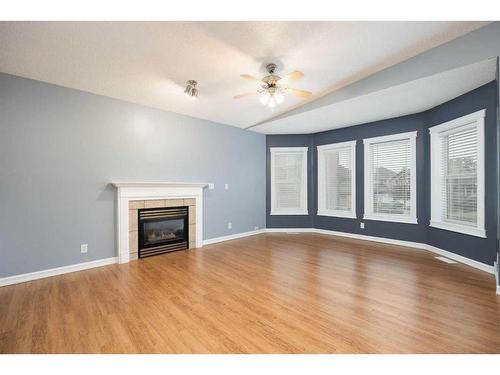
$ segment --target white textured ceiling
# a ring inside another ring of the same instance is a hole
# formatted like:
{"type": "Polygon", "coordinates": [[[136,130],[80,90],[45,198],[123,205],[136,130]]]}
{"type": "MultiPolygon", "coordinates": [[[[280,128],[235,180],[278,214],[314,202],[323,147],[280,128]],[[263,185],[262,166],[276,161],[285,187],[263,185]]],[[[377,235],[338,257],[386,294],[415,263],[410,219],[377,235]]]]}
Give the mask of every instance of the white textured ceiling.
{"type": "Polygon", "coordinates": [[[346,100],[288,117],[265,123],[254,127],[253,130],[268,134],[293,134],[312,133],[366,123],[421,112],[436,106],[481,86],[495,79],[496,69],[496,59],[490,59],[409,82],[346,100]]]}
{"type": "MultiPolygon", "coordinates": [[[[305,72],[305,77],[292,86],[313,91],[312,100],[331,90],[353,82],[482,26],[486,22],[0,22],[0,71],[192,116],[239,127],[247,127],[266,120],[301,104],[301,99],[290,97],[273,112],[259,103],[256,96],[234,101],[233,95],[257,89],[256,83],[241,80],[238,74],[245,73],[260,76],[264,75],[263,65],[268,62],[277,62],[281,74],[297,69],[305,72]],[[183,96],[184,84],[189,78],[199,81],[200,98],[195,102],[183,96]]],[[[259,128],[275,132],[273,128],[259,128]]]]}

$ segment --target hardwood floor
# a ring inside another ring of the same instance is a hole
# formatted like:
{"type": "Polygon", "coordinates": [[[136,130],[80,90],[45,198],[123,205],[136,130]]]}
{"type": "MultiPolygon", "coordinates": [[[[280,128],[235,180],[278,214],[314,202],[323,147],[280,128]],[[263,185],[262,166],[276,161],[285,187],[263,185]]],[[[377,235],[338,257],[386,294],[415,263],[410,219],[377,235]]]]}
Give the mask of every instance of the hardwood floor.
{"type": "Polygon", "coordinates": [[[202,249],[167,254],[120,265],[113,265],[0,288],[0,353],[442,353],[500,353],[500,296],[496,296],[493,276],[460,264],[447,264],[435,259],[431,253],[403,247],[315,234],[288,235],[275,233],[259,235],[207,246],[202,249]]]}

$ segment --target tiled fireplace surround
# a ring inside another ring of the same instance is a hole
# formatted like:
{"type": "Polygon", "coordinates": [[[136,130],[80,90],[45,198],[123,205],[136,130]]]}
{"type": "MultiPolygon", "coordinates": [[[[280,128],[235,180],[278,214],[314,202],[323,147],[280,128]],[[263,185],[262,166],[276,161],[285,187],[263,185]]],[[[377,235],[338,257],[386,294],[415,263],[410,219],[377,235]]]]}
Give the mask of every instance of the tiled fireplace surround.
{"type": "Polygon", "coordinates": [[[189,248],[200,248],[203,244],[203,189],[209,184],[205,183],[152,182],[111,182],[117,189],[117,213],[118,223],[117,227],[118,259],[119,263],[126,263],[133,259],[137,259],[138,253],[138,210],[142,208],[155,208],[188,206],[189,240],[189,248]]]}
{"type": "Polygon", "coordinates": [[[149,208],[160,208],[184,206],[188,206],[189,240],[189,248],[191,249],[196,247],[196,200],[192,198],[184,199],[138,200],[133,200],[129,201],[129,246],[130,260],[134,260],[138,259],[138,209],[149,208]]]}

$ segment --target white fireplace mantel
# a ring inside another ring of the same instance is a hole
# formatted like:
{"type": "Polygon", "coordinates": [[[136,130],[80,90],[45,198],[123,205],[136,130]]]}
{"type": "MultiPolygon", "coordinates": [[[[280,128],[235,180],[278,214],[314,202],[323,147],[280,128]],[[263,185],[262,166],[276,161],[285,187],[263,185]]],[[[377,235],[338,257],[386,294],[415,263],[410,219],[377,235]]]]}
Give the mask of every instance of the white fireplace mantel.
{"type": "Polygon", "coordinates": [[[183,199],[195,199],[196,205],[196,248],[202,247],[203,228],[203,190],[209,183],[158,182],[111,182],[111,184],[117,188],[117,210],[118,226],[117,230],[118,256],[119,263],[129,263],[129,202],[133,200],[183,199]]]}

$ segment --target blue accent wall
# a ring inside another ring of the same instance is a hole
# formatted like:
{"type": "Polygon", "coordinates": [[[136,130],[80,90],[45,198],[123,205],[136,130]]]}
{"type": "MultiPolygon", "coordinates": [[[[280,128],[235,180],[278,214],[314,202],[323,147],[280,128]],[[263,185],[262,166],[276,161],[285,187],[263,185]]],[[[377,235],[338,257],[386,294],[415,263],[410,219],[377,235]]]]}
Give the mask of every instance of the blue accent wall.
{"type": "MultiPolygon", "coordinates": [[[[497,86],[495,81],[434,108],[426,112],[427,127],[431,127],[482,109],[486,109],[485,128],[485,226],[487,235],[485,239],[430,227],[427,231],[427,243],[434,246],[492,265],[496,256],[497,220],[497,129],[496,108],[497,86]]],[[[430,189],[430,155],[426,152],[425,183],[430,189]]],[[[430,195],[427,193],[427,205],[430,212],[430,195]]]]}
{"type": "Polygon", "coordinates": [[[37,271],[116,256],[116,189],[110,185],[110,181],[163,181],[210,182],[215,184],[215,190],[204,190],[204,239],[251,231],[256,227],[265,227],[265,135],[174,113],[167,112],[45,83],[4,74],[0,75],[0,277],[37,271]],[[89,244],[89,252],[80,254],[80,244],[89,244]],[[229,183],[229,190],[224,189],[224,183],[229,183]],[[232,222],[232,229],[228,229],[228,222],[232,222]]]}
{"type": "Polygon", "coordinates": [[[281,135],[277,136],[269,135],[266,138],[267,156],[266,175],[268,176],[266,184],[266,226],[272,228],[311,228],[313,223],[311,214],[312,208],[315,204],[315,197],[316,183],[311,173],[308,172],[308,200],[309,215],[269,215],[271,210],[270,177],[270,155],[269,148],[274,147],[309,147],[308,158],[308,171],[312,170],[314,163],[312,150],[313,148],[313,137],[310,135],[281,135]]]}
{"type": "MultiPolygon", "coordinates": [[[[500,59],[498,56],[496,59],[496,72],[497,94],[496,107],[497,119],[497,170],[497,232],[497,253],[496,257],[497,265],[497,271],[500,266],[500,59]]],[[[498,274],[497,281],[500,287],[500,274],[498,274]]]]}
{"type": "Polygon", "coordinates": [[[270,215],[270,167],[268,150],[267,187],[267,227],[272,228],[297,228],[308,227],[430,244],[445,250],[488,264],[493,264],[496,252],[497,220],[496,146],[496,111],[497,85],[495,81],[427,111],[421,113],[354,126],[308,135],[267,135],[267,147],[286,146],[310,146],[309,153],[312,157],[309,164],[308,176],[309,190],[309,217],[283,216],[279,217],[270,215]],[[485,193],[486,197],[486,228],[488,238],[484,239],[429,227],[430,211],[430,142],[429,127],[482,109],[486,109],[485,129],[486,169],[485,193]],[[362,219],[364,210],[364,160],[363,139],[380,136],[400,133],[417,130],[417,212],[418,224],[395,223],[362,219]],[[317,153],[316,146],[320,145],[347,141],[356,140],[356,207],[357,219],[317,216],[317,153]],[[365,229],[360,229],[360,221],[365,222],[365,229]]]}
{"type": "MultiPolygon", "coordinates": [[[[356,212],[358,219],[340,218],[321,216],[316,215],[317,210],[313,211],[313,219],[316,228],[383,237],[419,242],[425,237],[425,219],[426,215],[425,198],[425,188],[420,179],[423,174],[424,163],[423,156],[428,146],[425,141],[426,136],[425,119],[423,113],[391,119],[314,134],[314,160],[318,160],[316,146],[352,140],[356,140],[356,212]],[[418,224],[411,224],[366,220],[362,220],[364,209],[364,154],[363,139],[368,138],[413,131],[417,131],[416,145],[417,149],[417,210],[418,224]],[[360,221],[365,222],[365,229],[360,229],[360,221]]],[[[317,162],[312,171],[313,177],[317,182],[317,162]]]]}

